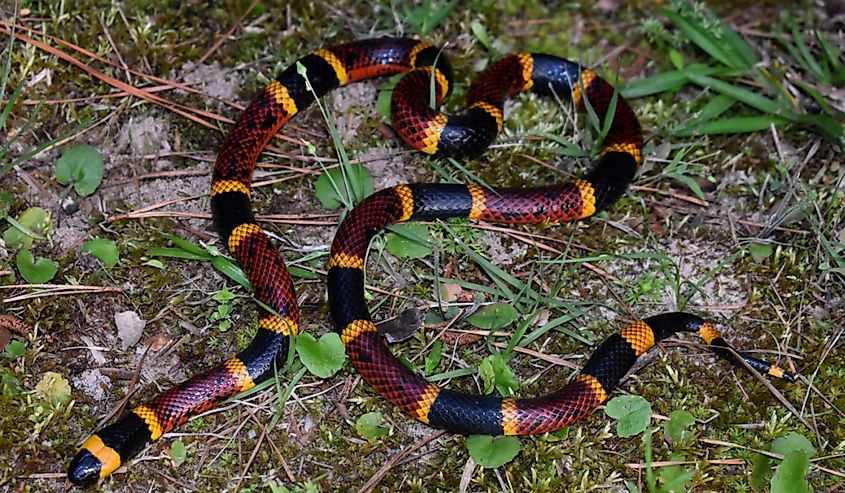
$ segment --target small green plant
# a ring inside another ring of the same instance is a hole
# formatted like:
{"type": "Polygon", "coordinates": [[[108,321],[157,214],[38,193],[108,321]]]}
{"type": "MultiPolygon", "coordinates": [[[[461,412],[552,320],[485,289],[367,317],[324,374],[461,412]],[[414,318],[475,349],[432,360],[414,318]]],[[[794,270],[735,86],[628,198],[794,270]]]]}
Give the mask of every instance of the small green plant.
{"type": "Polygon", "coordinates": [[[425,34],[443,22],[458,4],[458,0],[451,0],[447,1],[438,7],[432,0],[423,0],[419,5],[413,8],[406,3],[403,8],[402,21],[410,26],[412,31],[418,34],[425,34]]]}
{"type": "Polygon", "coordinates": [[[476,250],[482,250],[479,244],[480,234],[478,229],[471,226],[459,223],[450,224],[447,229],[445,224],[433,227],[435,232],[443,231],[444,230],[452,234],[444,236],[443,252],[450,254],[462,253],[465,248],[476,250]]]}
{"type": "Polygon", "coordinates": [[[4,370],[0,372],[0,395],[16,396],[24,392],[20,382],[14,375],[4,370]]]}
{"type": "MultiPolygon", "coordinates": [[[[374,182],[368,171],[362,165],[351,165],[345,147],[331,115],[321,102],[318,96],[311,85],[305,66],[297,61],[296,68],[297,72],[305,79],[307,89],[311,91],[327,125],[340,164],[339,168],[325,169],[315,184],[315,191],[322,204],[329,209],[333,209],[343,205],[346,210],[350,210],[374,191],[374,182]]],[[[309,153],[313,156],[322,164],[313,145],[309,142],[307,145],[309,153]]]]}
{"type": "Polygon", "coordinates": [[[701,200],[705,199],[704,193],[695,178],[701,176],[701,169],[693,164],[683,160],[692,147],[684,146],[676,152],[669,164],[662,170],[661,175],[671,179],[674,179],[682,183],[694,193],[701,200]]]}
{"type": "Polygon", "coordinates": [[[492,392],[494,388],[503,396],[512,396],[519,388],[519,383],[516,378],[504,357],[500,354],[493,354],[484,358],[479,368],[479,375],[484,385],[484,393],[488,394],[492,392]]]}
{"type": "Polygon", "coordinates": [[[650,423],[652,410],[648,401],[639,396],[617,396],[607,402],[605,409],[605,413],[610,417],[618,420],[616,430],[619,437],[624,438],[633,436],[641,433],[646,430],[650,423]]]}
{"type": "Polygon", "coordinates": [[[309,333],[303,333],[296,336],[296,350],[303,365],[314,375],[324,379],[332,376],[343,367],[346,360],[345,349],[344,345],[337,333],[331,332],[322,335],[318,341],[309,333]]]}
{"type": "Polygon", "coordinates": [[[378,412],[370,412],[362,415],[356,420],[355,427],[356,430],[360,436],[369,441],[373,441],[389,433],[389,429],[381,425],[383,420],[383,415],[378,412]]]}
{"type": "MultiPolygon", "coordinates": [[[[24,390],[19,379],[8,370],[4,368],[0,370],[0,396],[16,396],[22,394],[24,390]]],[[[26,345],[25,341],[16,337],[10,340],[3,349],[3,351],[0,355],[3,359],[12,360],[18,359],[25,355],[26,351],[26,345]]]]}
{"type": "MultiPolygon", "coordinates": [[[[660,481],[658,485],[658,479],[655,474],[655,469],[653,466],[653,436],[654,430],[650,430],[643,435],[643,440],[645,455],[645,466],[647,491],[650,493],[671,493],[681,491],[685,491],[684,485],[693,478],[694,474],[692,471],[687,471],[678,466],[660,468],[658,473],[660,481]]],[[[626,481],[626,487],[630,493],[640,493],[640,489],[631,481],[626,481]]],[[[672,460],[682,460],[683,458],[678,455],[674,455],[672,460]]]]}
{"type": "Polygon", "coordinates": [[[414,223],[409,224],[398,224],[388,227],[389,231],[385,236],[385,247],[388,252],[402,259],[414,259],[423,258],[431,254],[433,250],[432,243],[432,238],[426,226],[414,223]]]}
{"type": "Polygon", "coordinates": [[[56,180],[63,185],[72,185],[77,194],[84,197],[91,195],[102,182],[104,170],[103,158],[95,148],[89,145],[77,145],[66,150],[56,163],[56,180]]]}
{"type": "Polygon", "coordinates": [[[443,341],[439,339],[433,343],[425,357],[424,362],[424,371],[425,375],[431,375],[439,366],[442,360],[443,348],[443,341]]]}
{"type": "Polygon", "coordinates": [[[105,267],[110,268],[116,266],[119,260],[117,245],[114,241],[101,238],[93,238],[83,243],[81,251],[90,253],[102,262],[105,267]]]}
{"type": "Polygon", "coordinates": [[[495,468],[509,462],[514,459],[519,452],[521,447],[518,437],[508,436],[473,435],[466,438],[466,444],[470,455],[476,463],[486,468],[495,468]]]}
{"type": "Polygon", "coordinates": [[[56,143],[66,139],[71,135],[82,130],[89,124],[87,118],[70,131],[64,132],[52,139],[39,143],[31,149],[9,161],[9,154],[17,141],[23,136],[30,134],[42,107],[41,101],[31,110],[25,111],[29,116],[25,122],[18,128],[13,130],[8,129],[9,118],[22,93],[26,86],[27,78],[21,77],[17,85],[7,97],[6,90],[11,77],[12,63],[12,55],[15,38],[14,18],[13,16],[11,33],[8,43],[5,48],[5,62],[0,73],[0,103],[5,99],[5,104],[0,104],[0,128],[5,131],[4,139],[0,143],[0,177],[19,164],[35,156],[56,143]]]}
{"type": "Polygon", "coordinates": [[[677,410],[670,413],[669,418],[664,424],[664,432],[671,438],[674,443],[684,442],[689,436],[689,432],[687,428],[694,424],[695,420],[692,414],[685,410],[677,410]]]}
{"type": "Polygon", "coordinates": [[[37,207],[30,207],[21,213],[16,220],[6,213],[2,216],[11,225],[3,232],[3,240],[8,248],[19,248],[15,258],[16,265],[22,277],[29,282],[36,284],[44,283],[52,279],[57,272],[58,266],[49,258],[36,258],[30,250],[36,240],[47,240],[52,224],[50,216],[44,209],[37,207]]]}
{"type": "MultiPolygon", "coordinates": [[[[817,212],[817,206],[808,206],[801,208],[804,216],[811,226],[818,239],[824,254],[819,260],[818,269],[823,272],[845,277],[845,229],[840,229],[837,233],[835,223],[822,221],[817,212]]],[[[845,200],[845,193],[837,191],[830,195],[828,201],[834,209],[840,209],[845,200]]],[[[810,191],[809,196],[813,197],[812,203],[816,205],[814,192],[810,191]]]]}
{"type": "Polygon", "coordinates": [[[16,256],[16,265],[22,277],[30,283],[35,284],[41,284],[50,281],[56,274],[58,270],[57,264],[49,258],[40,257],[36,259],[32,253],[28,250],[19,250],[16,256]]]}
{"type": "Polygon", "coordinates": [[[225,332],[230,328],[232,323],[230,318],[232,311],[235,295],[225,287],[212,296],[212,299],[218,303],[216,311],[212,315],[212,319],[218,322],[218,331],[225,332]]]}
{"type": "Polygon", "coordinates": [[[484,25],[479,20],[473,20],[470,26],[471,30],[477,39],[491,55],[496,56],[499,54],[494,47],[488,31],[484,25]]]}
{"type": "Polygon", "coordinates": [[[749,253],[753,260],[757,263],[761,263],[766,259],[771,256],[774,251],[774,247],[770,243],[758,242],[754,242],[749,245],[748,249],[749,253]]]}
{"type": "MultiPolygon", "coordinates": [[[[694,471],[687,470],[678,465],[667,465],[658,469],[657,471],[660,487],[658,491],[668,492],[677,492],[685,490],[687,484],[692,480],[695,475],[694,471]]],[[[668,460],[675,462],[682,462],[686,459],[681,453],[670,453],[668,460]]]]}
{"type": "Polygon", "coordinates": [[[510,303],[504,302],[496,302],[482,307],[467,318],[467,322],[476,327],[487,330],[494,330],[504,328],[517,320],[519,316],[518,312],[510,303]]]}
{"type": "Polygon", "coordinates": [[[315,182],[315,194],[323,206],[332,210],[344,205],[349,208],[374,192],[374,181],[367,169],[360,165],[350,165],[346,167],[341,167],[325,170],[315,182]]]}
{"type": "Polygon", "coordinates": [[[46,372],[36,385],[35,390],[40,396],[55,406],[63,404],[69,401],[71,392],[69,382],[59,374],[54,372],[46,372]]]}
{"type": "Polygon", "coordinates": [[[27,419],[33,426],[31,436],[34,438],[39,436],[53,421],[69,412],[74,404],[70,397],[71,391],[69,382],[60,374],[53,372],[46,372],[36,385],[34,393],[27,395],[27,419]]]}
{"type": "Polygon", "coordinates": [[[18,338],[14,338],[9,341],[4,349],[4,357],[12,359],[19,357],[24,355],[26,350],[26,345],[24,341],[18,338]]]}
{"type": "Polygon", "coordinates": [[[271,493],[319,493],[322,491],[319,485],[310,481],[305,482],[303,485],[299,486],[300,485],[295,486],[291,489],[283,485],[277,483],[274,481],[269,484],[271,493]]]}
{"type": "MultiPolygon", "coordinates": [[[[806,43],[794,15],[784,13],[781,17],[781,23],[784,29],[788,31],[791,36],[791,41],[782,34],[777,35],[778,42],[787,50],[791,57],[804,71],[811,78],[827,86],[838,86],[845,83],[845,64],[843,60],[842,45],[837,46],[835,41],[831,41],[817,30],[813,29],[811,34],[818,46],[819,56],[814,55],[811,46],[806,43]]],[[[808,93],[826,111],[830,110],[828,104],[819,92],[805,81],[795,80],[796,84],[808,93]]],[[[807,22],[812,23],[812,17],[807,22]]]]}
{"type": "Polygon", "coordinates": [[[7,247],[29,249],[33,244],[34,240],[45,240],[51,228],[51,221],[49,213],[45,210],[39,207],[30,207],[22,212],[16,219],[4,214],[5,219],[11,226],[4,231],[3,235],[3,239],[7,247]]]}
{"type": "Polygon", "coordinates": [[[185,444],[182,440],[176,440],[171,444],[170,453],[171,460],[176,467],[180,466],[186,460],[187,456],[187,452],[185,444]]]}
{"type": "MultiPolygon", "coordinates": [[[[807,438],[798,433],[790,432],[785,436],[775,439],[771,446],[771,451],[784,457],[771,477],[771,493],[807,493],[811,491],[809,484],[805,478],[809,472],[809,462],[816,454],[816,449],[807,438]]],[[[754,460],[754,475],[758,481],[764,481],[771,471],[772,459],[766,456],[760,456],[754,460]]]]}
{"type": "Polygon", "coordinates": [[[643,300],[654,301],[658,301],[663,298],[665,294],[664,290],[666,283],[664,279],[658,273],[652,272],[646,272],[635,281],[626,291],[626,301],[633,305],[640,304],[643,300]]]}

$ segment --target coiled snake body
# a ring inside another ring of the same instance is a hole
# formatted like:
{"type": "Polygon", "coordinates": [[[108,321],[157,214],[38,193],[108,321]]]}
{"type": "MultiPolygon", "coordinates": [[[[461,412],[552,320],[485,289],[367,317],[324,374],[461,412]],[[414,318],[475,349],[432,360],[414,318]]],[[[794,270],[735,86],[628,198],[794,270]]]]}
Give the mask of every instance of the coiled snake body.
{"type": "MultiPolygon", "coordinates": [[[[474,156],[486,149],[502,128],[504,98],[524,90],[569,97],[579,109],[589,105],[602,121],[613,115],[596,164],[584,177],[556,186],[523,189],[499,188],[490,190],[477,185],[418,184],[398,186],[378,191],[358,205],[342,222],[331,248],[328,276],[329,303],[332,320],[356,369],[374,389],[417,420],[456,433],[526,435],[553,431],[580,419],[601,404],[636,360],[655,343],[677,331],[698,332],[717,354],[734,363],[740,363],[713,325],[690,313],[670,313],[654,316],[623,327],[598,347],[580,373],[567,385],[543,398],[521,399],[469,395],[442,389],[410,371],[391,354],[374,327],[364,299],[364,258],[371,237],[390,224],[411,220],[462,217],[497,223],[560,222],[586,218],[611,205],[626,190],[642,160],[642,133],[634,112],[606,81],[575,63],[549,55],[522,53],[506,57],[492,64],[470,85],[465,113],[450,117],[431,108],[426,97],[432,86],[438,103],[449,93],[452,69],[436,47],[422,41],[400,38],[383,38],[349,43],[315,51],[284,71],[243,113],[221,146],[214,168],[211,189],[213,220],[223,242],[248,275],[257,299],[271,308],[261,313],[256,336],[247,348],[209,372],[192,378],[138,406],[85,441],[70,465],[68,475],[73,484],[85,486],[105,477],[153,440],[223,399],[250,388],[271,375],[274,362],[287,356],[290,335],[297,333],[299,316],[293,284],[281,257],[254,218],[250,202],[251,176],[260,151],[289,119],[335,87],[380,76],[406,72],[392,94],[393,126],[409,146],[434,156],[474,156]]],[[[740,353],[740,357],[760,371],[792,380],[781,368],[740,353]]]]}

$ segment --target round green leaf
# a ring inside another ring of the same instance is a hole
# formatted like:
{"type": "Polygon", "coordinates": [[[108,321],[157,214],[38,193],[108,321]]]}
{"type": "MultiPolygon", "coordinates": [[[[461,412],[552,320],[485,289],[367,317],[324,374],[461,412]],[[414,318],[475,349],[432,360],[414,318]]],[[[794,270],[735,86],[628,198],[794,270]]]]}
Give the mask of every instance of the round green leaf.
{"type": "Polygon", "coordinates": [[[511,304],[504,302],[498,302],[482,307],[466,319],[470,324],[481,329],[493,330],[502,328],[512,323],[518,318],[519,314],[515,308],[511,304]]]}
{"type": "Polygon", "coordinates": [[[494,437],[487,435],[472,435],[467,438],[467,446],[469,453],[475,462],[485,468],[495,468],[511,461],[518,453],[520,449],[520,442],[518,438],[511,436],[502,436],[494,437]]]}
{"type": "Polygon", "coordinates": [[[351,165],[346,168],[346,174],[340,167],[331,169],[322,173],[315,183],[315,194],[326,209],[334,209],[345,203],[356,204],[372,193],[374,189],[374,181],[366,168],[360,165],[351,165]]]}
{"type": "Polygon", "coordinates": [[[0,374],[0,388],[7,392],[11,395],[19,395],[23,390],[18,379],[14,376],[10,374],[3,370],[0,374]]]}
{"type": "Polygon", "coordinates": [[[332,376],[342,367],[345,361],[345,348],[338,334],[332,332],[324,334],[318,341],[309,333],[299,334],[296,338],[296,350],[304,366],[313,374],[324,379],[332,376]]]}
{"type": "Polygon", "coordinates": [[[53,278],[57,272],[57,265],[51,260],[47,258],[40,258],[36,261],[29,250],[20,250],[16,256],[16,264],[20,273],[25,280],[33,284],[40,284],[45,283],[53,278]]]}
{"type": "Polygon", "coordinates": [[[814,457],[816,453],[816,450],[808,439],[800,433],[795,432],[791,432],[786,435],[778,438],[774,440],[771,447],[771,451],[782,455],[786,455],[795,450],[802,450],[808,458],[814,457]]]}
{"type": "Polygon", "coordinates": [[[749,251],[753,260],[757,263],[761,263],[773,253],[773,248],[771,244],[767,243],[752,243],[749,247],[749,251]]]}
{"type": "Polygon", "coordinates": [[[649,425],[652,411],[649,402],[639,396],[619,396],[608,401],[605,411],[608,416],[612,418],[618,419],[617,428],[617,435],[622,438],[633,436],[642,433],[649,425]]]}
{"type": "Polygon", "coordinates": [[[797,449],[786,454],[783,460],[772,477],[771,484],[771,493],[808,493],[811,491],[808,483],[805,477],[809,471],[809,458],[803,450],[797,449]]]}
{"type": "Polygon", "coordinates": [[[669,420],[664,423],[664,430],[675,443],[683,441],[688,434],[689,433],[685,433],[685,429],[695,423],[693,415],[687,411],[683,410],[676,410],[669,414],[669,420]]]}
{"type": "Polygon", "coordinates": [[[94,238],[83,243],[82,250],[90,253],[102,262],[107,267],[113,267],[119,261],[117,247],[115,241],[99,238],[94,238]]]}
{"type": "Polygon", "coordinates": [[[39,207],[30,207],[21,213],[15,221],[8,217],[8,221],[13,225],[4,231],[3,239],[8,247],[15,248],[19,247],[30,248],[33,242],[33,238],[43,239],[49,230],[51,224],[50,217],[46,210],[39,207]]]}
{"type": "Polygon", "coordinates": [[[392,254],[400,258],[407,259],[416,259],[428,256],[432,251],[431,238],[427,228],[423,225],[411,223],[413,224],[398,224],[390,227],[391,231],[386,236],[386,249],[392,254]]]}
{"type": "Polygon", "coordinates": [[[95,148],[89,145],[77,145],[65,151],[63,155],[58,159],[56,169],[56,178],[59,183],[66,185],[73,183],[75,191],[81,196],[91,195],[102,182],[104,167],[102,156],[95,148]]]}
{"type": "Polygon", "coordinates": [[[750,479],[750,483],[753,491],[764,491],[771,473],[771,459],[763,454],[755,453],[752,456],[752,471],[750,479]]]}
{"type": "Polygon", "coordinates": [[[364,438],[368,440],[374,440],[380,437],[388,434],[388,428],[380,426],[383,419],[382,413],[377,412],[370,412],[361,416],[356,420],[355,427],[357,432],[364,438]]]}
{"type": "Polygon", "coordinates": [[[21,356],[25,353],[26,347],[25,343],[21,340],[17,338],[14,338],[10,341],[9,341],[5,348],[5,352],[7,356],[11,358],[15,358],[21,356]]]}
{"type": "Polygon", "coordinates": [[[182,464],[186,459],[187,453],[185,445],[181,440],[177,440],[172,443],[170,453],[171,458],[175,465],[178,466],[182,464]]]}

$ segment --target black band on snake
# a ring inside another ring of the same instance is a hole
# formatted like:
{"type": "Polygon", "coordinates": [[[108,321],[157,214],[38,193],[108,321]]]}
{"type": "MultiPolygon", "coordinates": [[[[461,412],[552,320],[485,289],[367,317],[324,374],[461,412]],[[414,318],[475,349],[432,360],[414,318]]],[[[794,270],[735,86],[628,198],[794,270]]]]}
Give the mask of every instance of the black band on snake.
{"type": "MultiPolygon", "coordinates": [[[[601,120],[613,115],[597,164],[584,177],[556,186],[522,189],[488,189],[475,185],[403,184],[375,193],[354,209],[341,224],[331,248],[328,277],[330,313],[354,366],[374,389],[414,418],[450,432],[523,435],[552,431],[575,422],[601,404],[638,357],[662,339],[678,331],[698,333],[718,355],[734,363],[741,363],[713,325],[687,312],[656,315],[625,326],[598,347],[580,373],[568,384],[543,398],[521,399],[469,395],[442,389],[409,370],[392,355],[376,331],[364,299],[364,259],[370,238],[388,225],[403,221],[460,217],[499,223],[560,222],[586,218],[611,205],[625,192],[642,160],[642,135],[636,115],[610,84],[578,64],[550,55],[522,53],[505,57],[490,65],[473,83],[467,93],[467,111],[451,117],[432,109],[425,97],[433,81],[438,103],[450,92],[452,69],[436,47],[414,39],[386,38],[346,43],[317,51],[297,61],[305,70],[305,77],[292,64],[244,111],[222,145],[213,170],[211,198],[214,223],[223,242],[248,275],[256,298],[271,308],[260,316],[257,335],[246,349],[214,369],[194,377],[140,405],[87,439],[71,462],[68,475],[73,484],[87,486],[108,475],[152,441],[201,412],[271,376],[274,363],[286,357],[290,334],[297,333],[299,316],[293,285],[282,259],[252,215],[250,196],[252,173],[259,154],[274,135],[292,117],[331,90],[348,83],[407,71],[394,90],[392,101],[393,125],[406,144],[429,155],[458,157],[479,155],[493,142],[502,127],[504,99],[512,94],[527,91],[570,98],[579,109],[590,105],[601,120]]],[[[759,371],[792,381],[793,377],[778,367],[739,352],[740,357],[759,371]]]]}

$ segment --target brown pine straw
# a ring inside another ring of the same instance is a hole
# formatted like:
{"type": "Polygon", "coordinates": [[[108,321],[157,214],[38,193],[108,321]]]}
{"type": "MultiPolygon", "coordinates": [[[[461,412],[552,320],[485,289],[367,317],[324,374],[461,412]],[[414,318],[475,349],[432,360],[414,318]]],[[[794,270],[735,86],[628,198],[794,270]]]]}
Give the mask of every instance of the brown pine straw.
{"type": "Polygon", "coordinates": [[[21,289],[36,289],[36,292],[8,298],[0,299],[0,303],[4,304],[50,296],[74,295],[85,294],[120,293],[124,291],[118,287],[106,287],[86,285],[70,285],[48,284],[17,284],[15,285],[0,286],[0,290],[21,289]]]}
{"type": "MultiPolygon", "coordinates": [[[[0,32],[22,41],[65,61],[122,92],[151,102],[201,125],[214,130],[218,130],[218,126],[214,122],[230,124],[235,121],[214,113],[179,104],[157,95],[155,92],[160,92],[161,88],[139,88],[108,75],[75,58],[66,52],[23,34],[17,31],[25,31],[33,35],[42,36],[83,55],[108,65],[122,68],[92,52],[67,41],[46,34],[28,27],[0,20],[0,32]]],[[[192,93],[200,94],[207,97],[203,92],[184,84],[157,77],[134,70],[129,70],[130,73],[154,82],[192,93]]],[[[277,133],[277,137],[295,144],[302,144],[303,140],[283,135],[277,133]]],[[[223,101],[227,104],[242,110],[243,106],[223,101]]]]}

